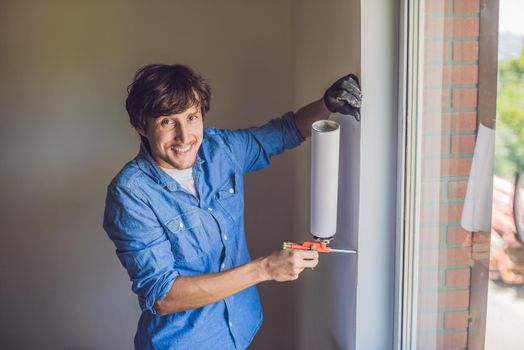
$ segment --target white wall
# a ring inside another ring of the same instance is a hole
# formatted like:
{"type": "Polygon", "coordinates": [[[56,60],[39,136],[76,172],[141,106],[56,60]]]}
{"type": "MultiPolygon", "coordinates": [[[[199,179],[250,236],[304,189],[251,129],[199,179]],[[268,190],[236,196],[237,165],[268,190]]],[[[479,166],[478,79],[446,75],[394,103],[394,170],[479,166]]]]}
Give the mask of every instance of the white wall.
{"type": "Polygon", "coordinates": [[[395,258],[397,166],[397,139],[398,111],[397,107],[398,89],[398,24],[399,2],[395,0],[368,0],[361,3],[361,17],[368,20],[362,20],[361,43],[361,63],[364,99],[362,108],[360,168],[361,177],[359,222],[360,226],[356,323],[357,321],[356,350],[393,349],[393,326],[395,258]]]}
{"type": "MultiPolygon", "coordinates": [[[[210,125],[235,128],[259,124],[292,108],[291,10],[289,1],[203,0],[199,1],[101,2],[40,1],[4,2],[0,5],[0,109],[2,120],[0,147],[2,164],[0,269],[2,278],[0,285],[0,344],[7,349],[131,349],[139,312],[127,275],[114,254],[114,248],[101,227],[106,185],[121,167],[137,153],[139,140],[129,125],[124,107],[125,91],[136,69],[145,64],[157,62],[190,64],[210,80],[214,92],[211,111],[205,121],[210,125]]],[[[266,254],[292,236],[293,224],[288,209],[292,207],[294,170],[287,167],[292,153],[275,160],[273,168],[247,177],[246,189],[247,232],[254,257],[266,254]]],[[[252,349],[290,349],[295,347],[293,284],[272,283],[260,286],[266,320],[252,349]]]]}

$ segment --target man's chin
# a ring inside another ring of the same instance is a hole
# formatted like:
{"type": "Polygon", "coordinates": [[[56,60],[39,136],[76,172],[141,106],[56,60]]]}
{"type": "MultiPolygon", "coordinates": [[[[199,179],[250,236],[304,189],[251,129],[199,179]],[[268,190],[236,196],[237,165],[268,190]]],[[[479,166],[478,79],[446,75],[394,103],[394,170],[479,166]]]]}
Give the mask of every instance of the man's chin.
{"type": "Polygon", "coordinates": [[[194,163],[188,166],[179,166],[175,165],[174,168],[178,170],[184,170],[189,169],[193,167],[194,163]]]}
{"type": "Polygon", "coordinates": [[[183,170],[191,168],[195,164],[196,158],[192,158],[194,159],[190,161],[177,161],[173,160],[168,163],[174,168],[178,170],[183,170]]]}

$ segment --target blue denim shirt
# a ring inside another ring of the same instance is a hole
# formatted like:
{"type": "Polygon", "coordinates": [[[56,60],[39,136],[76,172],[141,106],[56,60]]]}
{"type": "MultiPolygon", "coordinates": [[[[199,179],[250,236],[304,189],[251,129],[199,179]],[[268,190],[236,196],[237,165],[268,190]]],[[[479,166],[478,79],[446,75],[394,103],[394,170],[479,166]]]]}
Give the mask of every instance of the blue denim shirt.
{"type": "Polygon", "coordinates": [[[262,322],[262,312],[256,287],[248,288],[221,301],[196,309],[161,316],[156,313],[154,303],[166,296],[177,277],[206,274],[222,271],[247,263],[251,260],[246,243],[244,228],[244,194],[243,177],[247,172],[259,170],[271,164],[270,157],[299,145],[304,139],[295,127],[293,112],[288,112],[281,118],[274,119],[263,126],[234,131],[206,128],[193,170],[195,185],[199,194],[197,199],[161,169],[151,157],[143,143],[137,157],[124,166],[108,187],[103,227],[116,246],[116,254],[127,271],[132,282],[132,291],[137,294],[142,311],[135,338],[135,349],[244,349],[249,345],[262,322]]]}

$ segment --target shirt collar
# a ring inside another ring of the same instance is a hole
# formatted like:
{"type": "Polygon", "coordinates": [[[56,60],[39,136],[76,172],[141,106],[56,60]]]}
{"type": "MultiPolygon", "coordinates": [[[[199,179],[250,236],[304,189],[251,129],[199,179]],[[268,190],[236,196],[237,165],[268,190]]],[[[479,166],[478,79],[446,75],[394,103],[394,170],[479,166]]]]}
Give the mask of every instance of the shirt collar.
{"type": "MultiPolygon", "coordinates": [[[[149,150],[147,146],[144,142],[141,142],[140,149],[136,159],[139,168],[146,174],[152,178],[163,187],[167,187],[170,191],[182,190],[181,185],[177,183],[174,179],[161,169],[157,162],[151,157],[149,150]]],[[[194,166],[198,172],[200,171],[202,164],[206,161],[201,157],[203,142],[197,154],[196,159],[194,166]]]]}

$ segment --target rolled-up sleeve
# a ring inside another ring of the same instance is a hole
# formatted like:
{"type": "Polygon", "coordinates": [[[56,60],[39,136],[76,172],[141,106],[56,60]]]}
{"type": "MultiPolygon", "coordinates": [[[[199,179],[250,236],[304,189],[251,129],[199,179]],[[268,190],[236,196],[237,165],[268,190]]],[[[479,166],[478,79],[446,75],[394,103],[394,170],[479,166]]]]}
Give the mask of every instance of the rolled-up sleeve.
{"type": "Polygon", "coordinates": [[[232,131],[230,130],[224,130],[222,135],[226,144],[229,148],[231,152],[245,172],[260,170],[270,165],[272,156],[280,154],[286,150],[294,148],[301,144],[305,140],[297,129],[294,118],[294,112],[287,112],[282,117],[273,119],[263,126],[232,131]]]}
{"type": "Polygon", "coordinates": [[[167,294],[178,275],[173,266],[173,256],[170,243],[162,227],[150,207],[136,194],[128,188],[110,185],[107,192],[103,226],[109,237],[114,243],[116,247],[116,253],[121,263],[127,271],[132,282],[132,291],[138,295],[141,309],[156,313],[154,306],[155,302],[164,298],[167,294]]]}

